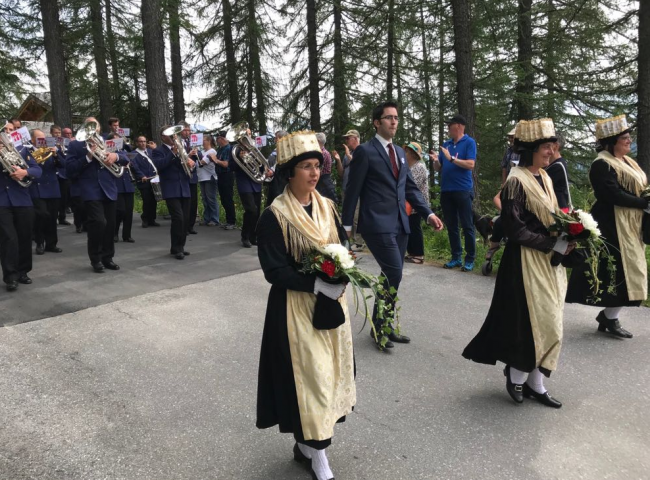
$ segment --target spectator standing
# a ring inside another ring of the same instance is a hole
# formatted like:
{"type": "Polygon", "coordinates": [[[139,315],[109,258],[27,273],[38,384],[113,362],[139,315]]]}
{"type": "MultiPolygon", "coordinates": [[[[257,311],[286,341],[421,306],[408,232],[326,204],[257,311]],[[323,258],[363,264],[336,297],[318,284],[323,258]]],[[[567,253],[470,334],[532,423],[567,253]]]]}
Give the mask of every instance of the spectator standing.
{"type": "Polygon", "coordinates": [[[330,199],[336,203],[338,203],[338,199],[336,193],[334,183],[331,177],[332,165],[332,158],[329,152],[325,149],[326,137],[324,133],[320,132],[315,134],[321,149],[324,159],[320,178],[316,187],[317,191],[322,195],[330,199]]]}
{"type": "MultiPolygon", "coordinates": [[[[403,146],[406,155],[406,159],[414,181],[421,193],[426,204],[430,206],[430,201],[428,183],[428,173],[427,169],[422,161],[422,150],[421,145],[415,142],[411,142],[403,146]]],[[[424,244],[422,227],[421,226],[422,216],[418,213],[410,208],[410,203],[407,206],[407,212],[409,219],[410,232],[407,245],[407,255],[405,260],[411,263],[420,264],[424,263],[424,244]]]]}
{"type": "Polygon", "coordinates": [[[217,177],[218,191],[221,204],[225,210],[226,222],[223,226],[224,229],[231,230],[235,228],[236,220],[234,201],[234,192],[235,172],[230,168],[231,152],[231,146],[226,138],[226,131],[220,131],[217,135],[217,157],[215,170],[217,177]]]}
{"type": "Polygon", "coordinates": [[[502,176],[502,185],[506,180],[508,175],[512,167],[519,165],[520,155],[513,147],[514,143],[515,127],[507,134],[508,147],[505,152],[501,162],[502,176]]]}
{"type": "Polygon", "coordinates": [[[553,183],[554,190],[560,209],[567,212],[572,206],[568,176],[567,164],[566,160],[562,157],[561,151],[564,145],[564,137],[560,132],[556,132],[557,141],[553,144],[553,156],[551,157],[550,164],[545,169],[553,183]]]}
{"type": "MultiPolygon", "coordinates": [[[[337,162],[337,170],[341,179],[342,187],[341,185],[342,199],[344,200],[349,177],[350,165],[355,150],[360,144],[360,135],[357,130],[351,129],[343,136],[344,140],[343,148],[346,150],[342,162],[338,153],[334,150],[333,155],[337,162]]],[[[357,230],[358,219],[359,215],[359,204],[358,202],[355,211],[350,240],[352,251],[361,251],[365,246],[363,239],[357,230]]]]}
{"type": "Polygon", "coordinates": [[[464,271],[470,271],[474,269],[475,251],[475,233],[473,219],[472,201],[474,197],[472,171],[475,165],[477,148],[475,140],[465,133],[466,119],[461,115],[457,114],[447,121],[450,139],[441,146],[438,158],[434,158],[434,170],[442,172],[441,179],[441,203],[445,223],[448,229],[448,234],[453,258],[443,266],[448,269],[459,267],[464,271]],[[459,221],[464,233],[466,254],[464,264],[462,260],[462,248],[460,238],[459,221]]]}
{"type": "Polygon", "coordinates": [[[219,218],[219,205],[217,199],[218,184],[217,179],[217,175],[215,170],[217,157],[215,149],[216,145],[212,135],[204,135],[203,140],[203,147],[204,151],[202,157],[198,162],[198,179],[201,192],[204,209],[203,220],[200,224],[208,226],[216,226],[220,225],[219,218]]]}

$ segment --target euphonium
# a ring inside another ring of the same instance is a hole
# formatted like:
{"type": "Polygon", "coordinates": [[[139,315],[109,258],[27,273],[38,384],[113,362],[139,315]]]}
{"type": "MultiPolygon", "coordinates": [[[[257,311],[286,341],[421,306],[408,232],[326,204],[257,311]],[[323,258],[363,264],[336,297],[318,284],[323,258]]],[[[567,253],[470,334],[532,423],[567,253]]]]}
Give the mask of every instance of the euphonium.
{"type": "Polygon", "coordinates": [[[266,177],[266,170],[270,170],[267,160],[257,148],[254,141],[247,133],[249,126],[247,122],[243,121],[236,124],[230,128],[226,134],[226,139],[230,142],[235,142],[239,144],[232,148],[232,156],[234,160],[251,179],[257,183],[263,183],[272,179],[266,177]],[[245,151],[241,153],[242,158],[238,158],[242,149],[245,151]]]}
{"type": "Polygon", "coordinates": [[[76,134],[76,139],[79,141],[85,141],[94,158],[114,176],[118,178],[122,176],[125,168],[114,163],[110,165],[106,163],[106,158],[109,153],[106,148],[104,140],[97,132],[97,122],[91,121],[87,121],[76,134]],[[94,150],[91,148],[94,146],[94,150]]]}
{"type": "Polygon", "coordinates": [[[31,153],[32,156],[39,165],[42,164],[50,158],[53,154],[52,150],[48,147],[43,147],[39,148],[35,148],[31,153]]]}
{"type": "Polygon", "coordinates": [[[189,165],[189,161],[190,159],[179,136],[180,132],[185,128],[181,125],[177,125],[168,128],[163,131],[162,135],[170,137],[177,149],[177,155],[181,162],[183,168],[188,177],[192,178],[192,169],[189,165]]]}
{"type": "MultiPolygon", "coordinates": [[[[8,134],[2,132],[0,135],[0,163],[2,166],[3,170],[9,174],[14,171],[14,166],[27,170],[29,167],[18,151],[17,151],[11,138],[8,134]]],[[[32,182],[31,177],[25,177],[21,180],[15,180],[19,185],[26,188],[30,186],[32,182]]]]}

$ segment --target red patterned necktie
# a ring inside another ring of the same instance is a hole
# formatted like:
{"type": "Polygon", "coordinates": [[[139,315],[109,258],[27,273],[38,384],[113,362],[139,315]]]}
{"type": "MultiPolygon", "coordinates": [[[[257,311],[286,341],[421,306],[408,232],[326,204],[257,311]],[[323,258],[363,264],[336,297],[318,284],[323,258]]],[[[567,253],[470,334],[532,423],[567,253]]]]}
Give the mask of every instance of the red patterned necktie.
{"type": "Polygon", "coordinates": [[[395,155],[394,148],[391,142],[388,145],[389,156],[391,163],[394,176],[397,180],[399,172],[395,155]]]}

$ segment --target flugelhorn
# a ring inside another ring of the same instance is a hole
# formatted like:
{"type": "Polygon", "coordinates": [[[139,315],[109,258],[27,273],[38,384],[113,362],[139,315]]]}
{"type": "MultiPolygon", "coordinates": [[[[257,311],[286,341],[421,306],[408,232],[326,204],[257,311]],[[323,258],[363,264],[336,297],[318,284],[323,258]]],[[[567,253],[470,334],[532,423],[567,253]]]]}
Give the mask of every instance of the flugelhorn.
{"type": "Polygon", "coordinates": [[[94,158],[114,176],[118,178],[122,176],[124,172],[124,167],[116,164],[117,163],[109,164],[107,162],[107,157],[110,152],[108,152],[103,138],[97,133],[97,122],[93,121],[87,121],[76,134],[76,139],[83,142],[85,141],[94,158]]]}
{"type": "Polygon", "coordinates": [[[163,131],[161,135],[170,137],[177,149],[177,155],[181,162],[183,168],[188,177],[192,178],[192,169],[189,165],[189,161],[190,159],[179,136],[180,132],[185,128],[181,125],[177,125],[168,128],[163,131]]]}
{"type": "Polygon", "coordinates": [[[266,177],[266,171],[270,169],[266,159],[263,155],[257,148],[254,141],[248,134],[249,126],[247,122],[243,121],[236,124],[229,129],[226,134],[226,139],[230,142],[236,142],[237,144],[232,150],[232,158],[253,181],[261,184],[272,179],[266,177]]]}
{"type": "MultiPolygon", "coordinates": [[[[29,167],[14,145],[13,141],[9,135],[1,131],[0,136],[0,163],[4,171],[10,174],[14,172],[14,167],[18,167],[27,170],[29,167]]],[[[20,180],[14,180],[21,186],[27,188],[32,184],[32,179],[27,176],[20,180]]]]}

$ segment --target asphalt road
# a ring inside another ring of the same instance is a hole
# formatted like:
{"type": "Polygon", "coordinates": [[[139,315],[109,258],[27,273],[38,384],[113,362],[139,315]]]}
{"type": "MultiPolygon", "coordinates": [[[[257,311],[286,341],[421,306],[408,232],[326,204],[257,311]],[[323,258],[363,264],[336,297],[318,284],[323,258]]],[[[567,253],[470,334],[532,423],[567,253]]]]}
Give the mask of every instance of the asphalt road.
{"type": "MultiPolygon", "coordinates": [[[[0,292],[0,310],[6,327],[0,330],[0,480],[49,479],[109,480],[310,479],[309,474],[291,459],[292,437],[272,429],[255,429],[256,383],[259,351],[268,287],[258,266],[255,251],[239,247],[238,232],[204,228],[187,245],[192,255],[182,262],[168,256],[168,229],[144,229],[134,228],[135,245],[119,244],[116,259],[123,270],[99,275],[90,272],[82,236],[71,233],[62,236],[63,255],[35,257],[34,283],[11,295],[0,292]]],[[[559,369],[545,385],[565,406],[557,411],[530,401],[516,406],[507,395],[501,367],[478,365],[461,358],[460,352],[481,326],[491,299],[494,279],[430,266],[407,265],[401,290],[403,331],[414,339],[410,345],[397,345],[392,354],[381,354],[372,347],[366,331],[356,335],[363,320],[354,318],[358,397],[357,407],[344,424],[338,425],[328,454],[336,479],[650,479],[650,392],[650,330],[648,309],[629,309],[621,315],[622,324],[636,335],[632,340],[618,340],[596,333],[595,308],[567,305],[565,312],[565,338],[559,369]]]]}

